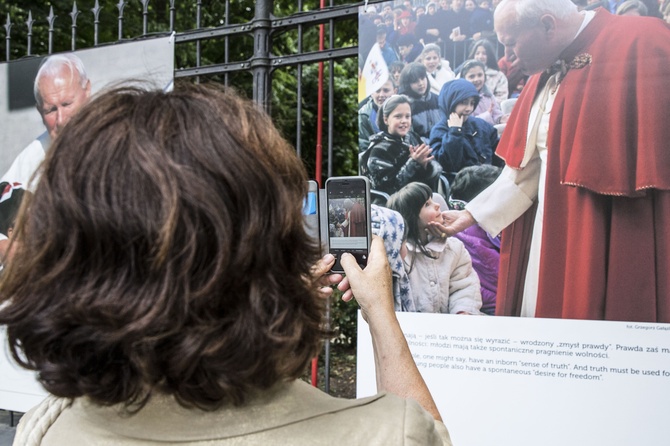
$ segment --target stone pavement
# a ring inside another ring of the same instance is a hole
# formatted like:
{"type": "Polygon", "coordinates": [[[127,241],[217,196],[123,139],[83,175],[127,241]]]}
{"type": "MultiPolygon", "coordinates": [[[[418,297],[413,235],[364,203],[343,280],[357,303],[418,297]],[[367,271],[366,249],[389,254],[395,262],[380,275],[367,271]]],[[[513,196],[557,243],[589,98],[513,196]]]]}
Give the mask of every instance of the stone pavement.
{"type": "Polygon", "coordinates": [[[15,412],[14,415],[14,425],[12,428],[10,425],[11,420],[10,413],[4,410],[0,410],[0,446],[11,446],[13,441],[17,424],[22,414],[15,412]]]}

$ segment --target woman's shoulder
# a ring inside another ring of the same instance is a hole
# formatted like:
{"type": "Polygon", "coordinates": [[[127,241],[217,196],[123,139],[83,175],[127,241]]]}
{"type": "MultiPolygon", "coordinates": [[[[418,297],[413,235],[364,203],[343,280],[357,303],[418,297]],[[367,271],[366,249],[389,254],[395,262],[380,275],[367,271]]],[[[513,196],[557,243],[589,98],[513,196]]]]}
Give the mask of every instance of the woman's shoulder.
{"type": "Polygon", "coordinates": [[[29,439],[34,440],[43,438],[52,425],[69,406],[72,401],[50,395],[39,404],[31,409],[21,418],[15,435],[14,444],[29,444],[29,439]]]}
{"type": "MultiPolygon", "coordinates": [[[[443,424],[435,420],[413,400],[404,399],[392,394],[382,393],[374,396],[372,400],[345,400],[350,406],[319,419],[314,419],[308,428],[321,438],[325,434],[333,438],[333,443],[355,444],[450,445],[449,435],[443,424]]],[[[340,401],[342,400],[328,396],[328,398],[340,401]]]]}
{"type": "MultiPolygon", "coordinates": [[[[150,441],[188,445],[206,443],[214,445],[255,444],[284,444],[303,445],[314,444],[316,438],[323,444],[356,444],[414,444],[418,445],[449,444],[446,429],[414,401],[383,393],[360,399],[343,399],[330,396],[302,381],[294,381],[260,393],[242,406],[226,406],[212,412],[181,407],[172,397],[164,395],[151,399],[143,409],[131,415],[124,414],[116,407],[100,407],[85,401],[76,400],[72,406],[61,409],[62,415],[56,415],[55,422],[41,433],[44,445],[80,444],[93,444],[104,438],[111,444],[126,446],[145,444],[150,441]],[[187,421],[197,420],[196,424],[187,421]]],[[[45,421],[50,413],[31,413],[31,419],[45,421]]]]}

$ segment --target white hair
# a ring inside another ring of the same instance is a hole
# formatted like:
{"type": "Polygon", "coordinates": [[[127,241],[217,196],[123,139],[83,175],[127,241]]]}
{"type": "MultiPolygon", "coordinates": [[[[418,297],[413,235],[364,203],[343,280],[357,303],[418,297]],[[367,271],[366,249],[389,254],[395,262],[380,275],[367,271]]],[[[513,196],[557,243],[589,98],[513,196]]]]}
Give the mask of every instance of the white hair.
{"type": "Polygon", "coordinates": [[[508,3],[512,3],[516,13],[517,25],[520,26],[537,23],[543,15],[548,14],[554,16],[558,19],[563,19],[573,13],[578,11],[577,6],[570,0],[503,0],[500,5],[496,8],[496,12],[502,10],[508,3]]]}
{"type": "Polygon", "coordinates": [[[43,106],[42,99],[39,89],[39,83],[42,77],[46,76],[50,77],[56,75],[64,65],[69,68],[72,78],[75,72],[79,75],[79,82],[82,88],[86,87],[88,79],[83,63],[79,57],[71,53],[67,54],[59,54],[50,56],[44,59],[35,78],[34,85],[34,95],[38,106],[43,106]]]}

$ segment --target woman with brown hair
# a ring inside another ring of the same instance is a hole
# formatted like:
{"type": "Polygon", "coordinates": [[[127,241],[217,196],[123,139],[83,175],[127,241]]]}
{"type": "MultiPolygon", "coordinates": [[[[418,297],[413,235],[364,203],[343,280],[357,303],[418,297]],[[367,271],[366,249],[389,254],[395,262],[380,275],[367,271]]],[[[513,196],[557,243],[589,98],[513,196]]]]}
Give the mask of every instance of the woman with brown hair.
{"type": "Polygon", "coordinates": [[[53,396],[24,416],[17,432],[18,444],[62,445],[67,444],[313,444],[315,435],[324,443],[387,444],[415,441],[419,444],[450,444],[433,401],[413,361],[393,311],[390,274],[381,242],[375,239],[365,271],[347,254],[341,259],[348,276],[324,275],[335,262],[331,255],[318,260],[318,249],[305,233],[301,208],[306,191],[306,174],[298,158],[264,114],[236,95],[205,86],[186,86],[170,93],[124,88],[105,93],[88,104],[62,131],[41,167],[41,179],[29,207],[22,209],[15,231],[20,242],[0,284],[0,324],[5,325],[13,357],[26,368],[37,371],[40,382],[53,396]],[[355,294],[373,336],[379,388],[419,402],[383,393],[367,399],[347,401],[329,397],[298,379],[325,337],[322,298],[336,283],[348,301],[355,294]]]}

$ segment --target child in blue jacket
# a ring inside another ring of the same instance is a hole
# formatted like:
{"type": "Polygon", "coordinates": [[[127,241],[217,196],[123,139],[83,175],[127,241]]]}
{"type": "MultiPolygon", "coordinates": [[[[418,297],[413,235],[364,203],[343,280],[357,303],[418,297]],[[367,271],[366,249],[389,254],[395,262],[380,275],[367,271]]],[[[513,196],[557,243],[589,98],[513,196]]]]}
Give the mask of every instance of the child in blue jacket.
{"type": "Polygon", "coordinates": [[[468,166],[485,164],[504,165],[503,161],[494,156],[498,141],[498,135],[496,129],[488,123],[471,115],[479,103],[479,93],[473,84],[464,79],[455,79],[444,84],[438,98],[438,104],[442,116],[440,122],[431,130],[429,143],[434,157],[442,166],[443,172],[451,184],[457,172],[468,166]]]}

